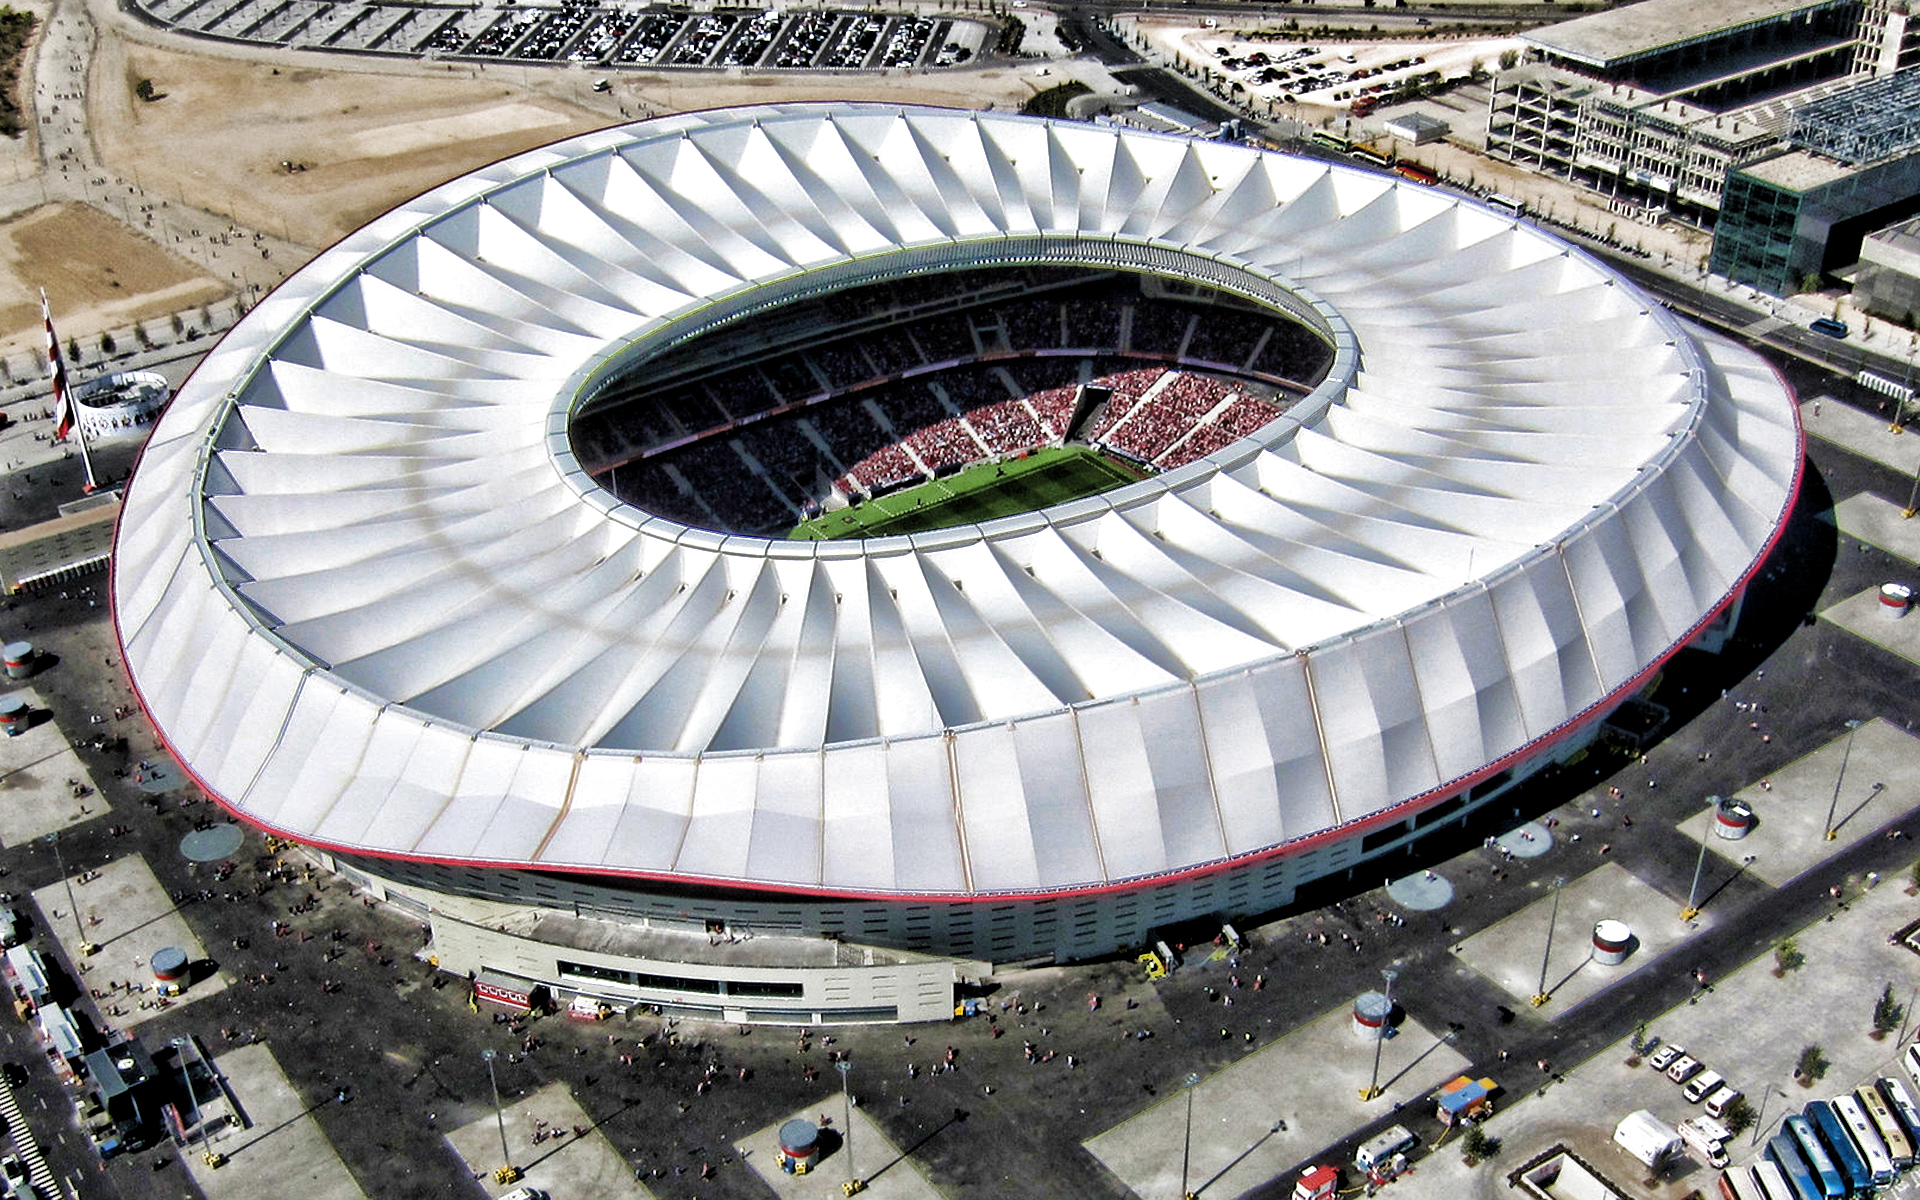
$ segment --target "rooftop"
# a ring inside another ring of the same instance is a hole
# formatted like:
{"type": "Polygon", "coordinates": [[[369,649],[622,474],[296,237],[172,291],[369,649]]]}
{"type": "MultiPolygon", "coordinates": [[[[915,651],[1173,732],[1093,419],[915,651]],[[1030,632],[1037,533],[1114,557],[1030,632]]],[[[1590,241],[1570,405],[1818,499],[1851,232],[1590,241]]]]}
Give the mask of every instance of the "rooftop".
{"type": "Polygon", "coordinates": [[[1834,0],[1643,0],[1622,8],[1584,16],[1522,35],[1524,40],[1557,56],[1599,67],[1609,66],[1742,26],[1774,20],[1790,14],[1826,7],[1834,0]]]}
{"type": "Polygon", "coordinates": [[[1792,151],[1745,165],[1738,169],[1747,176],[1789,191],[1803,192],[1846,178],[1855,169],[1837,161],[1801,150],[1792,151]]]}

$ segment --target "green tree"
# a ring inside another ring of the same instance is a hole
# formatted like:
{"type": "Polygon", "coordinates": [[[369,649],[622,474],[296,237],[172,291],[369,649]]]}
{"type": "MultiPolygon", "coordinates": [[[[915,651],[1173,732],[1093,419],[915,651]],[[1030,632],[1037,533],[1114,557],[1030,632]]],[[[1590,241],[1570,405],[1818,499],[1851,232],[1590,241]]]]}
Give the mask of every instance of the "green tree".
{"type": "Polygon", "coordinates": [[[1775,946],[1774,951],[1775,966],[1772,972],[1777,979],[1804,966],[1805,958],[1794,937],[1782,938],[1775,946]]]}
{"type": "Polygon", "coordinates": [[[1753,1127],[1757,1119],[1757,1114],[1745,1098],[1741,1097],[1736,1099],[1724,1110],[1720,1119],[1722,1124],[1728,1129],[1731,1136],[1735,1138],[1753,1127]]]}
{"type": "Polygon", "coordinates": [[[1811,1087],[1813,1083],[1822,1078],[1831,1064],[1825,1057],[1822,1048],[1816,1044],[1809,1044],[1802,1049],[1796,1061],[1794,1072],[1797,1081],[1804,1087],[1811,1087]]]}
{"type": "Polygon", "coordinates": [[[1509,49],[1502,52],[1499,57],[1499,66],[1502,71],[1513,70],[1519,63],[1519,54],[1517,50],[1509,49]]]}
{"type": "Polygon", "coordinates": [[[154,344],[150,334],[142,323],[136,322],[134,329],[135,338],[143,349],[151,349],[154,344]]]}
{"type": "Polygon", "coordinates": [[[81,350],[76,338],[70,336],[67,348],[67,358],[70,363],[79,364],[82,360],[81,350]]]}
{"type": "Polygon", "coordinates": [[[184,333],[185,325],[184,320],[178,312],[174,312],[170,317],[170,327],[176,339],[184,333]]]}
{"type": "Polygon", "coordinates": [[[1803,293],[1810,293],[1819,291],[1821,287],[1821,275],[1817,272],[1809,272],[1801,279],[1799,291],[1803,293]]]}
{"type": "Polygon", "coordinates": [[[102,332],[100,339],[100,350],[102,357],[110,357],[117,350],[117,344],[110,332],[102,332]]]}
{"type": "Polygon", "coordinates": [[[1471,1159],[1477,1162],[1490,1159],[1497,1155],[1501,1147],[1500,1140],[1488,1135],[1476,1124],[1468,1129],[1463,1142],[1463,1151],[1471,1159]]]}
{"type": "Polygon", "coordinates": [[[1888,982],[1874,1006],[1872,1016],[1872,1033],[1876,1040],[1883,1038],[1901,1025],[1905,1015],[1904,1006],[1897,1001],[1892,984],[1888,982]]]}

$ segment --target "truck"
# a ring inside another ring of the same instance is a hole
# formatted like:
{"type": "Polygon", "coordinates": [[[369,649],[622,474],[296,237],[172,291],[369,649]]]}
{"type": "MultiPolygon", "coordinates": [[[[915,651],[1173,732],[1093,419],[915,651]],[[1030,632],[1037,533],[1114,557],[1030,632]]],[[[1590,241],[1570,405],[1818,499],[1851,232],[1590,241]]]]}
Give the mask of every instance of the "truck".
{"type": "Polygon", "coordinates": [[[1339,1172],[1336,1167],[1329,1165],[1315,1165],[1304,1170],[1297,1180],[1291,1200],[1333,1200],[1338,1190],[1339,1172]]]}
{"type": "Polygon", "coordinates": [[[1617,1124],[1613,1140],[1631,1155],[1651,1169],[1657,1170],[1683,1152],[1683,1143],[1679,1132],[1646,1109],[1631,1112],[1617,1124]]]}
{"type": "Polygon", "coordinates": [[[1395,1124],[1363,1143],[1356,1152],[1355,1163],[1362,1172],[1371,1176],[1386,1173],[1395,1158],[1417,1143],[1415,1136],[1403,1126],[1395,1124]]]}
{"type": "Polygon", "coordinates": [[[1694,1116],[1681,1121],[1678,1127],[1678,1132],[1685,1143],[1699,1154],[1709,1166],[1718,1169],[1726,1167],[1729,1161],[1724,1145],[1731,1135],[1729,1130],[1717,1120],[1706,1116],[1694,1116]]]}

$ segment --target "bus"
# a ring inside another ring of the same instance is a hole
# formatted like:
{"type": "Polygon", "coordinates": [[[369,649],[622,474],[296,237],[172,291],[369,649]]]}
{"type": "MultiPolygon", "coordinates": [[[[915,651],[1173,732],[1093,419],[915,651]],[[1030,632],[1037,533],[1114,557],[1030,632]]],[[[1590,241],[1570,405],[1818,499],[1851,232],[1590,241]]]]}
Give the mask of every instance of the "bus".
{"type": "Polygon", "coordinates": [[[1346,136],[1327,130],[1314,130],[1310,136],[1310,140],[1319,145],[1343,153],[1350,151],[1354,144],[1346,136]]]}
{"type": "Polygon", "coordinates": [[[1880,1187],[1892,1182],[1896,1176],[1890,1150],[1857,1096],[1844,1093],[1833,1098],[1830,1104],[1864,1161],[1873,1186],[1880,1187]]]}
{"type": "MultiPolygon", "coordinates": [[[[1790,1200],[1825,1200],[1828,1195],[1814,1175],[1800,1149],[1798,1140],[1789,1132],[1784,1131],[1769,1139],[1766,1154],[1768,1159],[1787,1182],[1792,1195],[1790,1200]]],[[[1791,1122],[1801,1119],[1790,1116],[1787,1120],[1791,1122]]],[[[1834,1178],[1837,1187],[1837,1174],[1834,1178]]]]}
{"type": "Polygon", "coordinates": [[[1902,1124],[1888,1101],[1872,1083],[1856,1088],[1856,1098],[1880,1135],[1895,1169],[1904,1170],[1914,1164],[1914,1148],[1912,1138],[1902,1124]]]}
{"type": "Polygon", "coordinates": [[[1750,1167],[1736,1166],[1723,1171],[1719,1181],[1719,1189],[1723,1200],[1768,1200],[1750,1167]]]}
{"type": "Polygon", "coordinates": [[[1506,213],[1514,217],[1523,217],[1526,212],[1526,207],[1523,201],[1498,193],[1492,193],[1485,198],[1485,203],[1496,210],[1506,213]]]}
{"type": "Polygon", "coordinates": [[[1841,1175],[1846,1194],[1869,1189],[1873,1184],[1872,1173],[1841,1118],[1828,1101],[1815,1100],[1806,1105],[1802,1114],[1827,1148],[1833,1163],[1841,1175]]]}
{"type": "MultiPolygon", "coordinates": [[[[1848,1187],[1832,1156],[1820,1139],[1809,1119],[1803,1115],[1789,1115],[1783,1123],[1793,1143],[1813,1177],[1818,1190],[1817,1195],[1835,1200],[1848,1195],[1848,1187]]],[[[1783,1169],[1787,1169],[1787,1164],[1782,1162],[1783,1169]]]]}
{"type": "Polygon", "coordinates": [[[1418,183],[1431,186],[1437,184],[1437,174],[1431,169],[1419,164],[1401,160],[1393,166],[1395,173],[1405,178],[1418,183]]]}
{"type": "Polygon", "coordinates": [[[1883,1077],[1878,1081],[1880,1090],[1916,1150],[1920,1152],[1920,1111],[1902,1083],[1897,1078],[1883,1077]]]}
{"type": "Polygon", "coordinates": [[[1390,167],[1393,162],[1390,150],[1383,149],[1371,143],[1363,142],[1355,142],[1348,152],[1353,157],[1380,167],[1390,167]]]}
{"type": "Polygon", "coordinates": [[[1751,1167],[1755,1181],[1768,1200],[1796,1200],[1796,1193],[1779,1166],[1773,1160],[1763,1157],[1754,1162],[1751,1167]]]}

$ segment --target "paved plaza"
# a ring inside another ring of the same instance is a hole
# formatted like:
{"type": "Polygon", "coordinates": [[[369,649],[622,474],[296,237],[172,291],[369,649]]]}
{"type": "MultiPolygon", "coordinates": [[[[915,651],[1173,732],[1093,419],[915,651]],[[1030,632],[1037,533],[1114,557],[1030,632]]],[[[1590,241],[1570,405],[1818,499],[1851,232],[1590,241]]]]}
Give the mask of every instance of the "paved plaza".
{"type": "Polygon", "coordinates": [[[111,812],[110,805],[95,786],[92,777],[47,710],[47,706],[30,686],[8,692],[25,700],[36,717],[32,726],[17,737],[0,737],[0,846],[21,846],[49,834],[111,812]],[[76,784],[86,792],[76,797],[76,784]]]}
{"type": "MultiPolygon", "coordinates": [[[[1853,735],[1850,751],[1846,733],[1781,768],[1766,779],[1765,788],[1757,780],[1736,794],[1755,811],[1756,820],[1749,835],[1739,841],[1707,836],[1706,846],[1727,863],[1744,864],[1751,875],[1776,887],[1823,863],[1829,857],[1871,835],[1920,804],[1920,739],[1885,721],[1876,718],[1861,725],[1853,735]],[[1832,842],[1823,837],[1830,810],[1837,836],[1832,842]]],[[[1712,816],[1708,808],[1678,824],[1679,831],[1698,843],[1712,816]]]]}
{"type": "Polygon", "coordinates": [[[1539,897],[1512,915],[1463,940],[1455,949],[1456,956],[1518,1001],[1527,1002],[1541,989],[1543,961],[1547,1002],[1539,1011],[1547,1019],[1558,1019],[1586,1001],[1623,982],[1712,923],[1706,913],[1690,923],[1679,918],[1684,899],[1667,896],[1611,861],[1588,873],[1568,881],[1562,889],[1556,914],[1551,883],[1538,883],[1539,897]],[[1592,960],[1594,924],[1606,918],[1624,922],[1634,934],[1628,958],[1619,965],[1605,965],[1592,960]],[[1553,940],[1547,942],[1550,918],[1553,940]]]}
{"type": "MultiPolygon", "coordinates": [[[[446,1141],[491,1197],[521,1186],[538,1187],[560,1200],[618,1196],[650,1198],[655,1194],[632,1179],[632,1170],[562,1084],[555,1083],[525,1095],[505,1098],[497,1116],[492,1110],[446,1134],[446,1141]],[[503,1124],[506,1145],[523,1176],[514,1184],[496,1184],[491,1173],[501,1165],[503,1124]]],[[[694,1178],[697,1168],[688,1167],[685,1177],[694,1178]]],[[[655,1114],[661,1122],[672,1119],[667,1114],[655,1114]]]]}
{"type": "MultiPolygon", "coordinates": [[[[1867,889],[1858,879],[1846,884],[1847,903],[1797,934],[1806,965],[1781,979],[1773,976],[1774,957],[1767,952],[1649,1023],[1649,1035],[1682,1047],[1745,1093],[1761,1119],[1729,1149],[1734,1162],[1752,1161],[1783,1115],[1818,1097],[1832,1096],[1881,1075],[1903,1076],[1896,1060],[1901,1037],[1877,1041],[1868,1036],[1873,1003],[1889,981],[1909,1008],[1906,1032],[1911,1033],[1920,961],[1912,951],[1888,944],[1887,934],[1920,917],[1920,902],[1892,880],[1867,889]],[[1795,1060],[1807,1044],[1818,1044],[1831,1065],[1812,1089],[1801,1088],[1791,1077],[1795,1060]]],[[[1611,1131],[1620,1118],[1642,1106],[1670,1124],[1700,1111],[1664,1076],[1643,1065],[1628,1066],[1629,1046],[1623,1041],[1609,1045],[1543,1089],[1503,1093],[1487,1132],[1505,1143],[1498,1159],[1469,1169],[1458,1154],[1442,1153],[1426,1160],[1400,1196],[1454,1200],[1503,1200],[1512,1196],[1504,1174],[1556,1142],[1563,1142],[1632,1195],[1672,1200],[1712,1185],[1714,1172],[1693,1158],[1675,1179],[1647,1188],[1644,1169],[1610,1142],[1611,1131]]]]}
{"type": "Polygon", "coordinates": [[[266,1046],[257,1043],[220,1054],[214,1063],[245,1123],[213,1132],[206,1144],[228,1158],[222,1167],[210,1167],[198,1157],[199,1146],[180,1158],[207,1200],[259,1200],[264,1197],[297,1197],[301,1200],[367,1200],[365,1196],[266,1046]]]}
{"type": "MultiPolygon", "coordinates": [[[[839,1138],[848,1113],[839,1095],[824,1096],[818,1106],[793,1113],[735,1143],[735,1148],[766,1185],[784,1200],[825,1200],[842,1195],[842,1185],[848,1178],[847,1154],[839,1138]],[[805,1175],[789,1175],[778,1168],[778,1130],[787,1119],[800,1118],[818,1123],[823,1115],[834,1123],[823,1129],[823,1147],[829,1150],[814,1170],[805,1175]]],[[[853,1172],[870,1186],[861,1194],[877,1200],[939,1200],[942,1193],[929,1182],[913,1159],[901,1151],[864,1109],[854,1108],[851,1113],[853,1125],[853,1172]]]]}
{"type": "Polygon", "coordinates": [[[1801,422],[1809,438],[1820,439],[1909,476],[1920,469],[1920,425],[1905,433],[1890,433],[1887,418],[1834,401],[1831,397],[1818,397],[1800,404],[1801,422]]]}
{"type": "Polygon", "coordinates": [[[164,1012],[153,998],[153,977],[148,964],[154,951],[173,946],[186,952],[193,983],[169,1004],[175,1008],[202,1000],[227,988],[227,979],[211,966],[205,950],[142,857],[132,856],[111,861],[101,868],[36,890],[32,895],[43,917],[43,927],[59,941],[64,956],[82,972],[79,985],[104,994],[97,1000],[103,1024],[128,1030],[164,1012]],[[99,948],[91,957],[79,952],[79,932],[70,906],[76,903],[87,941],[99,948]],[[120,994],[111,986],[117,982],[137,988],[132,994],[120,994]]]}
{"type": "MultiPolygon", "coordinates": [[[[1904,516],[1904,508],[1871,492],[1860,492],[1839,501],[1833,508],[1837,527],[1848,536],[1910,562],[1920,563],[1920,516],[1910,519],[1904,516]]],[[[1920,443],[1920,427],[1907,436],[1920,443]]],[[[1909,578],[1889,581],[1907,583],[1911,586],[1920,581],[1909,578]]]]}
{"type": "MultiPolygon", "coordinates": [[[[1286,1171],[1307,1154],[1386,1113],[1414,1103],[1467,1068],[1468,1060],[1419,1023],[1403,1019],[1396,1036],[1382,1043],[1361,1040],[1354,1032],[1350,1004],[1318,1017],[1194,1086],[1189,1189],[1210,1196],[1233,1197],[1286,1171]],[[1380,1057],[1378,1076],[1384,1094],[1370,1102],[1358,1099],[1372,1076],[1376,1046],[1380,1057]]],[[[1152,1107],[1085,1143],[1088,1150],[1140,1197],[1178,1196],[1188,1096],[1176,1087],[1152,1107]]]]}
{"type": "MultiPolygon", "coordinates": [[[[1843,599],[1821,611],[1821,618],[1915,665],[1920,665],[1920,619],[1909,613],[1905,618],[1893,619],[1888,615],[1890,610],[1881,602],[1879,586],[1875,585],[1843,599]]],[[[1909,576],[1885,581],[1906,583],[1910,586],[1920,585],[1920,578],[1909,576]]]]}

